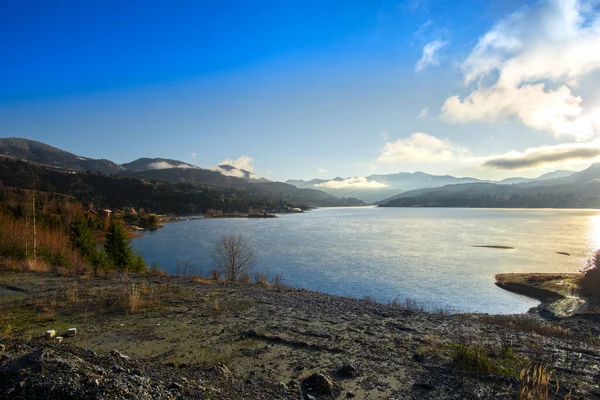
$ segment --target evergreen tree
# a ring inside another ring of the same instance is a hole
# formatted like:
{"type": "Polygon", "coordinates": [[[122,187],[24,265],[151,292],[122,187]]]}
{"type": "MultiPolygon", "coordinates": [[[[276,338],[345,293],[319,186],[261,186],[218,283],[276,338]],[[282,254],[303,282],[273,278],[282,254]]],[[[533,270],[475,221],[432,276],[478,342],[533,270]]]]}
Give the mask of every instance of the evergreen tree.
{"type": "Polygon", "coordinates": [[[144,260],[140,252],[138,252],[135,258],[131,269],[132,271],[133,272],[142,273],[146,271],[146,265],[144,260]]]}
{"type": "Polygon", "coordinates": [[[112,221],[109,226],[104,247],[109,263],[115,268],[124,271],[130,270],[134,262],[133,250],[132,249],[125,230],[121,224],[115,221],[112,221]]]}
{"type": "Polygon", "coordinates": [[[78,249],[81,255],[87,260],[94,264],[97,252],[96,245],[89,228],[87,219],[82,214],[76,214],[72,219],[70,226],[70,240],[74,247],[78,249]]]}

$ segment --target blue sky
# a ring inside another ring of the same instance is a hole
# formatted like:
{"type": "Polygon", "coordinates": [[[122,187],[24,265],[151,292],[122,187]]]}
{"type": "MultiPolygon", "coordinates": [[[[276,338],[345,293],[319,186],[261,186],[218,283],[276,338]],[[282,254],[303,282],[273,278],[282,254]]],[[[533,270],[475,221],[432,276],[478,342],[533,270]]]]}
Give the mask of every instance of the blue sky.
{"type": "Polygon", "coordinates": [[[424,0],[206,2],[202,1],[46,1],[4,0],[0,6],[0,137],[15,136],[38,140],[86,157],[105,158],[122,163],[146,156],[172,158],[206,167],[227,161],[273,179],[354,176],[411,171],[489,178],[532,176],[560,168],[582,169],[600,157],[600,96],[594,88],[600,83],[600,20],[597,1],[458,1],[424,0]]]}

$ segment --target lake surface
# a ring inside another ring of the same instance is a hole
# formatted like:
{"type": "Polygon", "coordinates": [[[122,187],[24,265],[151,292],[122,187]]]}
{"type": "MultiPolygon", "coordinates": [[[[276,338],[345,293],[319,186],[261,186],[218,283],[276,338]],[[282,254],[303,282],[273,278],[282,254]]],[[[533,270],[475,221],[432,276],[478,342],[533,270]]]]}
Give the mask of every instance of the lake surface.
{"type": "Polygon", "coordinates": [[[576,272],[582,269],[593,250],[600,248],[600,210],[409,208],[356,207],[352,208],[323,208],[300,214],[291,214],[269,219],[209,219],[172,223],[157,231],[145,233],[145,237],[133,240],[134,247],[140,250],[147,263],[157,262],[161,268],[174,273],[178,262],[190,262],[206,273],[215,266],[210,255],[216,241],[223,234],[241,234],[248,239],[255,251],[258,262],[255,270],[281,275],[285,284],[333,294],[361,298],[369,296],[381,301],[409,298],[432,308],[447,308],[457,311],[497,313],[521,313],[536,305],[537,301],[499,289],[494,284],[494,274],[509,272],[576,272]],[[473,247],[475,245],[498,245],[515,247],[511,250],[473,247]],[[556,251],[567,252],[572,256],[558,255],[556,251]]]}

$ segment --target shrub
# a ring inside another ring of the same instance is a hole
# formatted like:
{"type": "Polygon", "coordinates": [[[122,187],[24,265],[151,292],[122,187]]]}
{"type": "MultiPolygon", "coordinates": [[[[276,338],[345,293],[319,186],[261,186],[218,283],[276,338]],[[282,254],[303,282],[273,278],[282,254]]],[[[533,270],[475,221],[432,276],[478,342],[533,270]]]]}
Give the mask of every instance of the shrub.
{"type": "Polygon", "coordinates": [[[224,235],[219,238],[213,252],[213,257],[218,267],[223,273],[226,279],[233,281],[238,280],[242,275],[250,272],[255,263],[255,256],[253,251],[246,239],[240,235],[224,235]]]}

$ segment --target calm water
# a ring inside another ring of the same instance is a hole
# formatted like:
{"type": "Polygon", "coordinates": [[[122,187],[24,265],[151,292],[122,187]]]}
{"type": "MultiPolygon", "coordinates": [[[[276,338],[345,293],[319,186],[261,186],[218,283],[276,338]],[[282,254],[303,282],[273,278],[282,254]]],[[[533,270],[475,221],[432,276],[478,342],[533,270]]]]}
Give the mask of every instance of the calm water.
{"type": "Polygon", "coordinates": [[[134,246],[140,250],[148,263],[157,262],[161,268],[174,272],[178,261],[189,261],[206,272],[215,266],[211,258],[212,247],[220,235],[233,233],[245,235],[255,250],[258,261],[257,270],[282,275],[285,283],[295,287],[360,298],[370,296],[382,301],[410,298],[431,307],[448,307],[455,310],[500,313],[524,312],[539,303],[533,300],[504,291],[494,286],[494,274],[507,272],[575,272],[581,269],[593,250],[600,247],[600,212],[595,210],[537,210],[378,208],[324,208],[301,214],[283,215],[275,219],[208,219],[167,224],[164,228],[134,241],[134,246]],[[471,247],[475,245],[501,245],[515,247],[511,250],[471,247]],[[557,255],[557,251],[569,252],[572,256],[557,255]]]}

